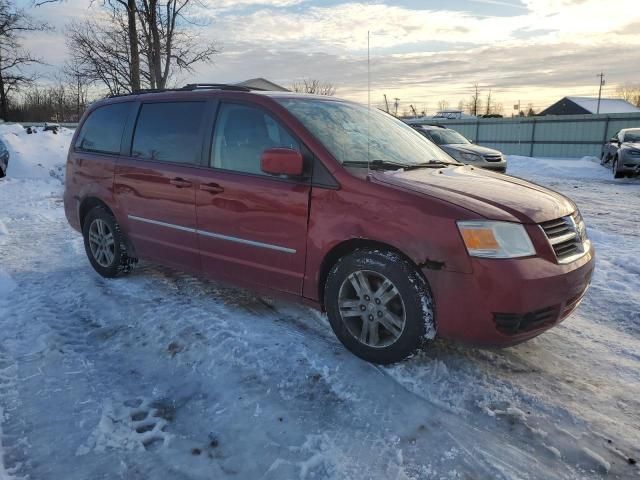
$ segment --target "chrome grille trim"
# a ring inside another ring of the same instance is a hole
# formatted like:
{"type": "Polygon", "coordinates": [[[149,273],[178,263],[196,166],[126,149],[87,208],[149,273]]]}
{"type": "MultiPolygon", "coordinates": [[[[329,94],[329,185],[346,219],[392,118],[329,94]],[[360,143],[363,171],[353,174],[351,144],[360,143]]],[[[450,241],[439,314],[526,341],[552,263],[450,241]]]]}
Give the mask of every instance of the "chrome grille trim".
{"type": "Polygon", "coordinates": [[[558,263],[564,264],[573,262],[587,253],[590,248],[590,243],[586,236],[586,231],[583,219],[577,210],[573,214],[553,220],[542,222],[539,224],[554,252],[558,263]]]}

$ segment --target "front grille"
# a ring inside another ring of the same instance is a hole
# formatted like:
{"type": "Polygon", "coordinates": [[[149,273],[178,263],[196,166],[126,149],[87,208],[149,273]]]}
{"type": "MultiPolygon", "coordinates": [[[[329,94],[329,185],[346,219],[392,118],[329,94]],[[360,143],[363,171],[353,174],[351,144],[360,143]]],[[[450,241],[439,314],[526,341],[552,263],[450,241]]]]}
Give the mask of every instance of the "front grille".
{"type": "Polygon", "coordinates": [[[543,230],[552,248],[559,263],[568,263],[583,255],[586,251],[585,244],[587,240],[585,226],[580,213],[576,211],[572,215],[563,217],[553,220],[540,223],[540,226],[543,230]]]}
{"type": "Polygon", "coordinates": [[[488,154],[483,156],[487,162],[498,162],[502,161],[502,156],[498,154],[488,154]]]}
{"type": "Polygon", "coordinates": [[[497,330],[508,335],[513,335],[538,329],[553,323],[557,320],[559,312],[559,306],[556,305],[523,314],[505,313],[494,313],[494,320],[497,330]]]}

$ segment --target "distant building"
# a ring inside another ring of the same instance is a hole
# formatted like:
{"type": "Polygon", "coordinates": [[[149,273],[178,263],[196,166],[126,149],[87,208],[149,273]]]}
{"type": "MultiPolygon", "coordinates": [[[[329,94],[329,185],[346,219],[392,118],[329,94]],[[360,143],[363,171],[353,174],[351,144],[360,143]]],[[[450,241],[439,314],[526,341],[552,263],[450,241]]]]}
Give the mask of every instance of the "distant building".
{"type": "Polygon", "coordinates": [[[270,81],[263,78],[255,78],[240,82],[236,85],[268,91],[288,91],[290,90],[270,81]]]}
{"type": "MultiPolygon", "coordinates": [[[[564,97],[541,112],[539,115],[567,115],[596,114],[598,111],[598,99],[591,97],[564,97]]],[[[601,98],[599,112],[601,114],[626,113],[639,113],[640,109],[622,99],[613,99],[601,98]]]]}

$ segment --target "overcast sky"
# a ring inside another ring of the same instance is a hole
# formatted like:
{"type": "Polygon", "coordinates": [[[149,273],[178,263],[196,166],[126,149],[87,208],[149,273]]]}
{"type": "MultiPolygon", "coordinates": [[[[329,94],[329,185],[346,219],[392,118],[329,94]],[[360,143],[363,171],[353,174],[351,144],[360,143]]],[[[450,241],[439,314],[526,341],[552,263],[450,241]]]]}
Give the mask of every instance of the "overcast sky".
{"type": "MultiPolygon", "coordinates": [[[[380,104],[385,92],[390,100],[398,96],[402,110],[410,104],[433,113],[442,98],[453,107],[470,96],[472,83],[479,82],[485,95],[488,91],[503,104],[505,114],[510,115],[514,104],[520,101],[541,108],[566,95],[597,96],[599,71],[605,71],[607,83],[604,95],[613,95],[617,84],[640,82],[640,11],[637,0],[411,0],[356,2],[336,0],[202,0],[207,7],[197,13],[208,23],[199,33],[216,42],[221,50],[212,64],[200,65],[194,74],[183,78],[184,82],[233,82],[261,76],[285,86],[306,76],[335,83],[338,96],[365,102],[367,97],[367,31],[371,31],[371,103],[380,104]]],[[[65,59],[64,26],[71,20],[97,14],[99,1],[92,6],[89,0],[67,0],[63,3],[29,9],[34,16],[53,25],[56,31],[32,35],[26,39],[27,46],[50,65],[42,71],[44,79],[50,79],[65,59]]],[[[24,5],[30,5],[30,0],[19,0],[24,5]]]]}

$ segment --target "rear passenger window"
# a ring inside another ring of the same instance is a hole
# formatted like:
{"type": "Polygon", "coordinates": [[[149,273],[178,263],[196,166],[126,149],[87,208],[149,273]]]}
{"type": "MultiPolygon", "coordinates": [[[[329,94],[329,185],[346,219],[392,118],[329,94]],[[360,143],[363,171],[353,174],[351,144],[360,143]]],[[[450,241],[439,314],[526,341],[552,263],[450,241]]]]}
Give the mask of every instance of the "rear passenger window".
{"type": "Polygon", "coordinates": [[[200,164],[201,142],[201,132],[206,103],[202,102],[171,102],[169,103],[157,103],[143,104],[138,118],[133,140],[132,151],[132,156],[145,159],[179,163],[200,164]]]}
{"type": "Polygon", "coordinates": [[[84,151],[91,152],[113,154],[119,154],[123,132],[124,130],[131,104],[128,102],[124,103],[116,103],[99,107],[90,114],[83,124],[75,145],[76,148],[84,151]]]}
{"type": "Polygon", "coordinates": [[[222,104],[218,114],[211,153],[210,165],[214,167],[233,171],[266,175],[261,171],[260,160],[262,153],[267,149],[279,147],[300,151],[300,145],[279,123],[268,114],[258,108],[243,105],[231,104],[222,104]]]}

